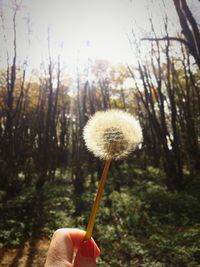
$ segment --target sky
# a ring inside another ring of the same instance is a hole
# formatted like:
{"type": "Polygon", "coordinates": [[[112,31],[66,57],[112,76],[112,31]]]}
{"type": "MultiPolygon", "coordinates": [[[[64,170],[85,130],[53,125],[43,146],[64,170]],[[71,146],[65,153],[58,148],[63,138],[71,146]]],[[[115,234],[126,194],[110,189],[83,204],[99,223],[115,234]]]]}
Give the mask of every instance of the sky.
{"type": "MultiPolygon", "coordinates": [[[[30,68],[38,68],[42,61],[47,61],[48,53],[47,45],[48,27],[50,32],[50,46],[52,58],[56,60],[59,54],[61,55],[62,63],[68,66],[71,72],[75,71],[77,63],[84,64],[87,62],[88,58],[93,61],[96,59],[104,59],[109,61],[113,64],[120,63],[134,63],[135,57],[127,36],[131,37],[131,30],[133,29],[139,39],[143,37],[151,36],[150,26],[148,18],[149,14],[152,14],[153,19],[157,33],[162,32],[162,17],[164,13],[162,12],[163,0],[33,0],[15,0],[22,5],[17,15],[17,44],[18,64],[22,63],[27,57],[30,68]],[[28,37],[27,17],[30,17],[30,36],[28,37]]],[[[12,6],[13,0],[0,0],[0,9],[4,18],[6,44],[4,39],[1,25],[0,32],[0,42],[1,46],[0,55],[0,62],[1,66],[5,66],[6,62],[6,48],[12,56],[13,46],[13,30],[12,23],[13,11],[12,6]]],[[[165,9],[169,15],[170,23],[170,30],[174,35],[179,29],[179,24],[172,0],[169,0],[165,2],[165,9]]],[[[199,4],[197,0],[188,0],[193,11],[197,13],[196,8],[199,4]]],[[[147,45],[144,41],[141,46],[144,53],[147,45]]]]}

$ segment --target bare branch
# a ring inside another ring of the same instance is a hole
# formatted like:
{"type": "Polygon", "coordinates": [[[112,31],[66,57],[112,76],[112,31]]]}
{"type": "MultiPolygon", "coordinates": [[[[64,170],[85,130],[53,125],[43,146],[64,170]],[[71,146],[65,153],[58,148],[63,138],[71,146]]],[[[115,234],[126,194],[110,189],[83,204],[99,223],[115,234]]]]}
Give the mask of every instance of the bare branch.
{"type": "Polygon", "coordinates": [[[163,37],[161,38],[141,38],[142,41],[177,41],[182,43],[186,45],[187,46],[190,44],[185,40],[181,38],[175,37],[163,37]]]}

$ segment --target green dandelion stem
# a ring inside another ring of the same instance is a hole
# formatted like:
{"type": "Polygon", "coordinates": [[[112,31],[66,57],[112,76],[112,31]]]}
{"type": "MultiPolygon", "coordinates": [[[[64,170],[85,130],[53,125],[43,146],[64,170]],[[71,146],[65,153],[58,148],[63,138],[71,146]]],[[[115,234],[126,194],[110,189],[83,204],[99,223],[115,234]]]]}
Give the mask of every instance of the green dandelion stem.
{"type": "Polygon", "coordinates": [[[104,169],[102,175],[99,186],[93,205],[90,215],[89,221],[87,226],[85,238],[83,239],[88,240],[91,238],[94,226],[95,220],[100,203],[102,195],[106,180],[108,171],[110,166],[111,160],[112,159],[110,159],[105,162],[105,164],[104,169]]]}

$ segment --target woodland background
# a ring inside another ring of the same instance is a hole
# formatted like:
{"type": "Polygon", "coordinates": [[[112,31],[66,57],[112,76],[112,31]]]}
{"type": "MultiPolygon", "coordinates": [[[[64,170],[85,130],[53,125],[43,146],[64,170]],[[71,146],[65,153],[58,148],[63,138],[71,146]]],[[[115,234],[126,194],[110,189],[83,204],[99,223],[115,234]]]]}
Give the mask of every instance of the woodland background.
{"type": "MultiPolygon", "coordinates": [[[[82,136],[82,130],[90,116],[97,111],[113,108],[123,109],[135,115],[141,123],[143,134],[143,142],[140,148],[130,155],[128,159],[112,164],[94,231],[94,237],[101,249],[101,256],[98,266],[104,267],[137,266],[200,266],[200,106],[200,39],[199,22],[194,17],[185,0],[174,0],[174,6],[182,31],[171,37],[168,32],[168,19],[167,12],[163,18],[166,33],[158,37],[151,19],[152,36],[138,41],[133,30],[130,42],[136,49],[137,65],[113,65],[104,60],[97,60],[80,71],[77,65],[77,79],[70,77],[61,66],[59,53],[56,61],[51,58],[51,35],[48,31],[48,65],[41,64],[41,69],[33,72],[31,76],[27,75],[28,60],[24,60],[23,64],[18,64],[16,18],[20,7],[15,3],[13,7],[13,27],[14,37],[12,54],[7,53],[7,68],[0,68],[0,248],[0,258],[1,266],[43,266],[50,237],[57,228],[66,227],[78,227],[85,229],[93,200],[104,163],[97,159],[86,150],[82,136]],[[144,59],[141,55],[139,42],[148,42],[149,56],[144,59]]],[[[3,22],[4,14],[1,14],[2,24],[1,34],[4,33],[3,22]]]]}

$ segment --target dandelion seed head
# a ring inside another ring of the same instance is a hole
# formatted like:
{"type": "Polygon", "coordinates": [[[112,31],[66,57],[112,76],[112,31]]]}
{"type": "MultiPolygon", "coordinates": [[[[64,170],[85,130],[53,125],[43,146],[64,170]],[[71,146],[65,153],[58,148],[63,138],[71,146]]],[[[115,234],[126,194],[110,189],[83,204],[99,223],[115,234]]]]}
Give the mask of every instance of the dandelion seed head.
{"type": "Polygon", "coordinates": [[[142,139],[142,131],[139,122],[130,114],[126,112],[119,110],[115,109],[111,109],[106,111],[96,112],[91,118],[85,126],[83,134],[86,145],[89,151],[93,152],[95,156],[105,160],[110,159],[114,159],[116,160],[124,158],[135,149],[142,139]]]}

